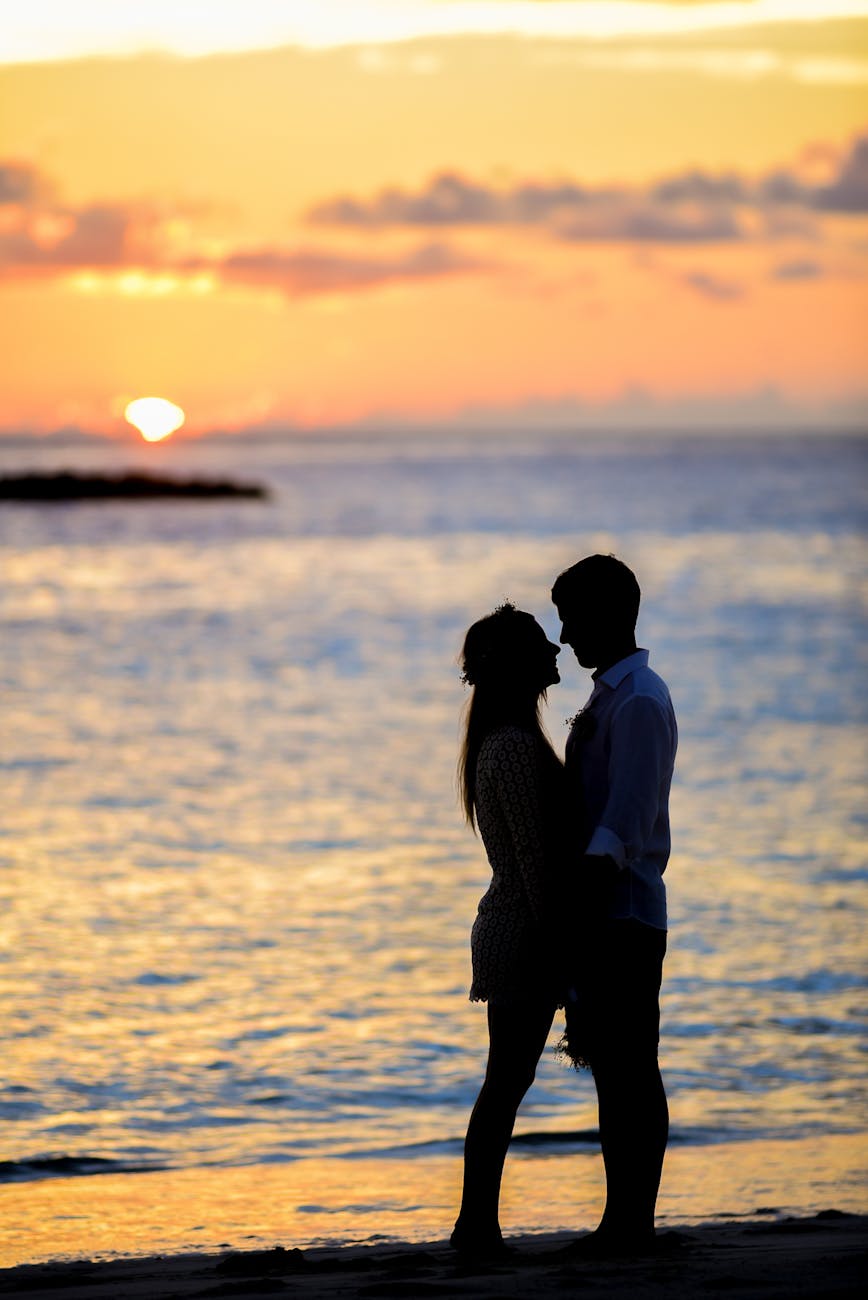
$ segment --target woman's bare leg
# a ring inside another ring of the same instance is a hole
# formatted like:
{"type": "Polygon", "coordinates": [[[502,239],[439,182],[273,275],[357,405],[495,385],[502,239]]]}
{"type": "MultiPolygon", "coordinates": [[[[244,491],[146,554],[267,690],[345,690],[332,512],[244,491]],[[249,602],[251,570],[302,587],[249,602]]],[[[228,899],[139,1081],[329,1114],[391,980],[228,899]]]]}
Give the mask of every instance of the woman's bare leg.
{"type": "Polygon", "coordinates": [[[511,1006],[488,1005],[489,1053],[485,1078],[470,1117],[465,1144],[463,1196],[452,1244],[472,1248],[475,1242],[481,1247],[500,1240],[498,1209],[502,1171],[519,1105],[531,1085],[553,1021],[555,1007],[553,1000],[544,999],[511,1006]]]}

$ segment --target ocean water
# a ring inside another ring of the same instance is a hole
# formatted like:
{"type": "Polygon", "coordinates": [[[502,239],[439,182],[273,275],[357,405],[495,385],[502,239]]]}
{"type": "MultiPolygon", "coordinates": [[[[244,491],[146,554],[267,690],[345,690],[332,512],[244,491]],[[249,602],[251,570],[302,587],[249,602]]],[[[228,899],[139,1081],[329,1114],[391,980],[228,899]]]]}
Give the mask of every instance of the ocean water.
{"type": "MultiPolygon", "coordinates": [[[[463,694],[455,662],[466,625],[509,597],[558,633],[547,592],[556,573],[588,551],[615,551],[636,569],[645,592],[638,638],[670,685],[680,722],[661,1055],[672,1110],[673,1148],[705,1161],[726,1143],[755,1171],[763,1150],[789,1151],[809,1209],[811,1149],[854,1150],[865,1134],[866,908],[866,545],[868,443],[861,439],[524,436],[214,439],[138,449],[128,444],[0,444],[0,470],[135,466],[264,482],[268,501],[0,505],[3,725],[0,753],[4,811],[0,833],[0,992],[5,1010],[0,1074],[0,1174],[16,1185],[105,1173],[142,1185],[138,1171],[210,1172],[293,1165],[332,1185],[414,1186],[417,1236],[446,1213],[425,1191],[427,1161],[457,1167],[463,1131],[485,1060],[484,1010],[468,1003],[470,925],[489,874],[482,849],[460,819],[453,776],[463,694]]],[[[516,1160],[540,1157],[548,1182],[572,1178],[570,1161],[594,1151],[594,1088],[547,1052],[517,1126],[516,1160]]],[[[565,650],[546,720],[557,749],[591,684],[565,650]]],[[[349,1235],[353,1197],[311,1186],[303,1204],[321,1207],[317,1239],[349,1235]]],[[[560,1225],[545,1197],[521,1221],[542,1230],[560,1225]]],[[[224,1240],[213,1211],[209,1240],[224,1240]]],[[[376,1196],[367,1229],[377,1233],[376,1196]]]]}

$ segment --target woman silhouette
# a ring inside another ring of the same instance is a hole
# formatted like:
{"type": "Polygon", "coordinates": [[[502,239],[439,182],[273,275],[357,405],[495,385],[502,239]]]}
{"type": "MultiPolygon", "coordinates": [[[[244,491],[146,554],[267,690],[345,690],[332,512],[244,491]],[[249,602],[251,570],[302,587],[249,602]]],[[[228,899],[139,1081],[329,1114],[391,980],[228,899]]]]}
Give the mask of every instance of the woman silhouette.
{"type": "Polygon", "coordinates": [[[469,1120],[465,1146],[463,1196],[450,1244],[464,1255],[491,1257],[507,1252],[499,1227],[498,1208],[502,1171],[519,1104],[530,1086],[560,1000],[554,961],[552,910],[555,901],[562,821],[562,766],[543,731],[538,709],[547,687],[560,680],[556,662],[559,651],[532,616],[507,603],[469,628],[462,652],[463,680],[473,688],[459,763],[459,786],[468,823],[479,828],[492,871],[491,886],[480,902],[471,937],[473,979],[469,998],[488,1003],[489,1052],[485,1078],[469,1120]]]}

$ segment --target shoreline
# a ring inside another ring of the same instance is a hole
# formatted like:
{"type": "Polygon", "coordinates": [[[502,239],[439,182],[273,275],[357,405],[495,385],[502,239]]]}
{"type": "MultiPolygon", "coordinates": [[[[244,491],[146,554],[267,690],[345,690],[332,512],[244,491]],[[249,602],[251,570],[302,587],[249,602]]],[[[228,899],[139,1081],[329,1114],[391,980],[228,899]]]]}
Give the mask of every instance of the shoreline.
{"type": "MultiPolygon", "coordinates": [[[[454,1155],[411,1159],[348,1159],[314,1156],[288,1162],[47,1178],[0,1185],[0,1270],[86,1260],[108,1263],[119,1260],[216,1256],[227,1251],[246,1252],[285,1248],[350,1250],[402,1244],[417,1249],[447,1237],[460,1197],[461,1159],[454,1155]]],[[[784,1140],[673,1148],[667,1153],[657,1210],[658,1233],[734,1222],[741,1226],[808,1218],[831,1207],[855,1216],[868,1215],[864,1178],[868,1155],[866,1135],[859,1133],[784,1140]]],[[[590,1230],[599,1220],[604,1194],[604,1172],[599,1151],[540,1152],[519,1146],[507,1160],[500,1219],[505,1237],[538,1241],[565,1233],[565,1239],[590,1230]]]]}
{"type": "Polygon", "coordinates": [[[811,1217],[790,1217],[770,1223],[722,1222],[659,1232],[655,1256],[580,1262],[561,1253],[578,1235],[564,1232],[515,1236],[508,1241],[519,1253],[506,1261],[488,1264],[461,1262],[445,1241],[239,1251],[216,1254],[183,1254],[100,1261],[85,1260],[25,1265],[0,1271],[0,1295],[25,1295],[37,1300],[62,1293],[68,1300],[89,1300],[109,1296],[162,1300],[223,1295],[241,1297],[286,1291],[301,1300],[357,1296],[454,1297],[573,1297],[587,1287],[614,1300],[642,1300],[665,1293],[667,1300],[686,1300],[701,1294],[731,1293],[768,1300],[829,1297],[846,1300],[862,1295],[868,1254],[868,1216],[827,1209],[811,1217]]]}

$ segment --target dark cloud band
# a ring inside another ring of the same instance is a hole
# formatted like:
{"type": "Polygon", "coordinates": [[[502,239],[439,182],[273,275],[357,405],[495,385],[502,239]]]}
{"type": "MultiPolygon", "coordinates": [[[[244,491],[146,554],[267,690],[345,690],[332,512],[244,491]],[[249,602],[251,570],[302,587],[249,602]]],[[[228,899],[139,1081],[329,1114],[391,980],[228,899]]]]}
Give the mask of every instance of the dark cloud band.
{"type": "Polygon", "coordinates": [[[793,172],[781,168],[753,181],[733,173],[714,175],[693,169],[642,189],[622,187],[587,187],[571,181],[553,183],[525,182],[506,189],[485,185],[452,172],[439,174],[417,193],[390,187],[367,201],[344,195],[315,206],[307,215],[312,224],[357,228],[478,226],[483,225],[543,225],[565,239],[673,242],[726,242],[746,237],[745,213],[761,213],[772,219],[780,208],[800,209],[808,213],[868,213],[868,135],[856,140],[830,185],[808,186],[793,172]]]}

